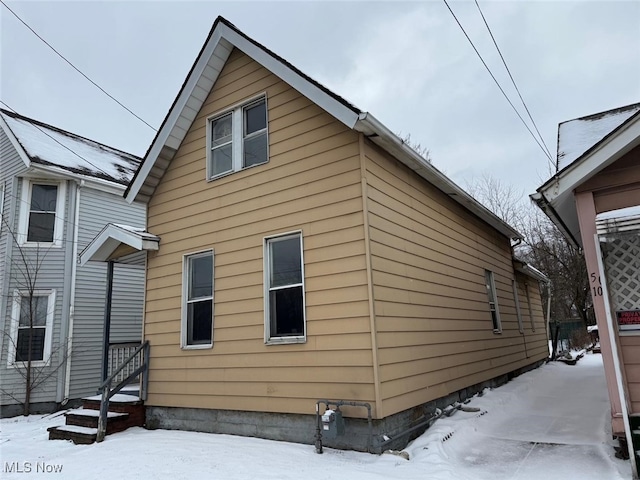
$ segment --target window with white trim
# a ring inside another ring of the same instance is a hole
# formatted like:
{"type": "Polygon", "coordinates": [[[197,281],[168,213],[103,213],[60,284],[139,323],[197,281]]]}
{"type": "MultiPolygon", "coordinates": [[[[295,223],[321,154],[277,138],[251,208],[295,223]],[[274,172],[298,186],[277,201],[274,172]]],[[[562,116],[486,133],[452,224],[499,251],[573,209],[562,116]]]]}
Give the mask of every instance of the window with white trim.
{"type": "Polygon", "coordinates": [[[496,293],[496,290],[494,278],[494,273],[489,270],[485,270],[485,282],[488,298],[489,307],[491,315],[494,333],[501,333],[502,330],[499,310],[496,293]]]}
{"type": "Polygon", "coordinates": [[[264,247],[265,263],[265,342],[270,343],[300,343],[306,341],[305,300],[303,249],[302,233],[298,232],[265,239],[264,247]]]}
{"type": "Polygon", "coordinates": [[[206,348],[213,346],[213,282],[214,254],[212,250],[184,256],[183,265],[183,298],[182,321],[182,348],[206,348]]]}
{"type": "Polygon", "coordinates": [[[30,246],[46,245],[51,246],[61,246],[62,242],[64,223],[64,204],[66,189],[65,182],[50,182],[24,179],[22,188],[21,209],[18,239],[21,245],[30,246]]]}
{"type": "Polygon", "coordinates": [[[532,331],[535,332],[535,325],[533,313],[530,296],[529,288],[529,284],[525,282],[525,292],[527,300],[528,307],[528,311],[531,325],[532,331]]]}
{"type": "Polygon", "coordinates": [[[8,360],[10,365],[26,362],[30,359],[34,365],[45,365],[50,361],[52,330],[55,306],[55,290],[38,291],[31,293],[24,291],[15,291],[14,296],[12,315],[11,339],[8,360]]]}
{"type": "Polygon", "coordinates": [[[267,108],[266,99],[263,95],[262,97],[249,101],[208,119],[207,132],[207,178],[211,179],[256,165],[268,162],[267,108]]]}

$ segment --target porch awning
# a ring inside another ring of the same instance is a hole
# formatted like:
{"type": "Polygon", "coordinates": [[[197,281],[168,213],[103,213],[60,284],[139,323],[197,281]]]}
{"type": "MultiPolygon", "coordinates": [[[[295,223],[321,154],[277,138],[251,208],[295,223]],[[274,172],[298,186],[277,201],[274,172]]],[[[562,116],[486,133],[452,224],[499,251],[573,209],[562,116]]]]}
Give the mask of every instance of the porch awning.
{"type": "Polygon", "coordinates": [[[601,213],[596,215],[596,227],[598,235],[603,235],[615,233],[622,233],[640,230],[640,206],[634,206],[601,213]]]}
{"type": "Polygon", "coordinates": [[[99,261],[104,262],[121,258],[141,251],[158,250],[160,238],[142,229],[125,225],[115,224],[109,223],[102,230],[87,246],[79,255],[79,261],[80,265],[84,265],[89,261],[99,261]]]}

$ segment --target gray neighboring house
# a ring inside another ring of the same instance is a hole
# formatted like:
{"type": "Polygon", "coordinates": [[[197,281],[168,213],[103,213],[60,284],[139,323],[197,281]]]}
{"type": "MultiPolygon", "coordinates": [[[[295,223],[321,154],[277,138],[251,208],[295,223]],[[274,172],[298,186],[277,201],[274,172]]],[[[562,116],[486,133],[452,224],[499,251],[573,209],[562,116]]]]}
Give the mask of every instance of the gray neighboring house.
{"type": "MultiPolygon", "coordinates": [[[[0,298],[0,416],[5,417],[21,413],[25,393],[24,366],[29,347],[24,311],[31,302],[36,308],[32,347],[33,370],[46,380],[32,392],[32,412],[52,411],[71,400],[94,394],[102,379],[103,331],[107,276],[105,263],[90,263],[81,267],[76,260],[79,252],[109,223],[123,223],[144,229],[146,221],[146,205],[139,203],[130,204],[121,196],[140,163],[138,157],[8,111],[0,109],[0,298]],[[34,302],[25,301],[30,284],[34,287],[34,302]],[[37,276],[34,282],[25,281],[25,274],[37,276]]],[[[109,342],[110,362],[115,362],[141,341],[144,286],[144,263],[136,265],[117,265],[114,274],[113,306],[109,342]]]]}

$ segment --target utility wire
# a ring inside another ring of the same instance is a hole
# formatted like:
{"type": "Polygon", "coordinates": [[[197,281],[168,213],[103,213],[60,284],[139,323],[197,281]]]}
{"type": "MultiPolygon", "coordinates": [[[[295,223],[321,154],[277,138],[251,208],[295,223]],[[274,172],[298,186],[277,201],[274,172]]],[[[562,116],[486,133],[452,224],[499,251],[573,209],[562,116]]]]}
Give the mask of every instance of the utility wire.
{"type": "Polygon", "coordinates": [[[490,69],[477,49],[458,19],[446,0],[443,1],[452,15],[477,55],[492,78],[505,98],[511,106],[514,111],[525,127],[529,132],[534,140],[538,145],[548,159],[553,165],[553,161],[549,153],[544,148],[540,142],[536,137],[520,114],[511,101],[490,69]]]}
{"type": "MultiPolygon", "coordinates": [[[[79,158],[83,160],[89,164],[108,177],[113,179],[113,176],[105,171],[104,170],[87,159],[59,141],[51,135],[38,125],[34,123],[29,122],[30,125],[36,128],[41,132],[50,138],[64,148],[79,158]]],[[[4,105],[15,114],[19,115],[16,111],[5,102],[0,99],[0,103],[4,105]]]]}
{"type": "Polygon", "coordinates": [[[157,133],[157,129],[155,128],[127,107],[90,78],[59,52],[42,37],[19,16],[2,0],[0,0],[0,3],[17,19],[39,39],[76,71],[108,97],[114,101],[132,115],[157,133]]]}
{"type": "Polygon", "coordinates": [[[551,153],[548,147],[545,142],[543,137],[540,132],[535,121],[532,116],[526,104],[514,79],[493,34],[483,13],[479,5],[478,0],[475,0],[475,3],[487,29],[503,63],[504,66],[520,99],[533,125],[538,136],[545,148],[548,157],[552,157],[551,153]]]}

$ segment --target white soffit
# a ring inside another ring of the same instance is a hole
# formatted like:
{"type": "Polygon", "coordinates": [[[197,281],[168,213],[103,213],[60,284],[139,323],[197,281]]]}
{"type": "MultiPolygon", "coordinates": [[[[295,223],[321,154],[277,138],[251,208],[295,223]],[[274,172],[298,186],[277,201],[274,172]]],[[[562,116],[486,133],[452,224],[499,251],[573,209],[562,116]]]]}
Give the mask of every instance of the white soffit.
{"type": "Polygon", "coordinates": [[[79,261],[80,265],[84,265],[89,261],[108,261],[117,248],[124,244],[138,251],[149,250],[158,250],[160,238],[141,229],[129,226],[109,223],[100,232],[79,255],[79,261]]]}

